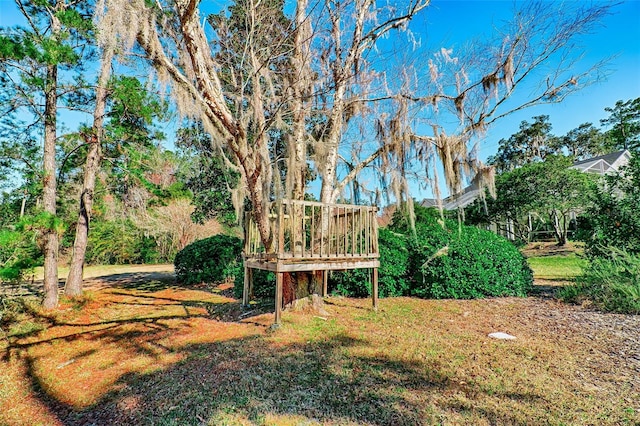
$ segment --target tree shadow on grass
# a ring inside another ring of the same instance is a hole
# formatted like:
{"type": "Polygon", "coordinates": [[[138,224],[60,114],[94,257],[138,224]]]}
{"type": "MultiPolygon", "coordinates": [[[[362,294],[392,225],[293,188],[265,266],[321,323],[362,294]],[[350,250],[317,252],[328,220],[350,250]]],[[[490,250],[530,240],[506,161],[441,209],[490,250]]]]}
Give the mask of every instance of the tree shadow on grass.
{"type": "MultiPolygon", "coordinates": [[[[341,334],[322,341],[302,344],[272,345],[259,335],[217,343],[191,346],[186,360],[167,369],[147,375],[134,373],[123,377],[118,384],[124,385],[122,390],[109,393],[95,404],[83,410],[76,410],[48,396],[42,399],[65,425],[110,424],[236,424],[244,422],[259,424],[267,420],[292,419],[299,421],[329,421],[343,424],[347,422],[359,424],[390,425],[422,424],[424,417],[424,407],[407,398],[408,393],[419,391],[441,391],[447,381],[419,364],[399,363],[384,357],[344,357],[343,352],[363,343],[341,334]]],[[[31,374],[34,388],[41,393],[44,387],[35,374],[31,374]]]]}
{"type": "MultiPolygon", "coordinates": [[[[5,332],[7,343],[0,354],[5,361],[11,359],[13,354],[37,345],[62,341],[69,341],[125,326],[141,325],[147,328],[154,327],[166,328],[164,323],[174,320],[201,318],[239,323],[273,310],[273,302],[256,304],[249,309],[243,307],[240,301],[232,298],[228,286],[217,284],[203,284],[192,286],[186,286],[176,283],[173,273],[167,272],[136,272],[130,273],[107,275],[89,280],[84,297],[66,302],[72,305],[65,310],[77,311],[78,315],[88,313],[87,317],[76,321],[72,316],[58,315],[61,311],[45,312],[29,307],[26,311],[30,318],[21,318],[22,322],[34,321],[41,325],[23,330],[19,333],[9,334],[5,332]],[[87,309],[87,305],[91,305],[94,297],[100,305],[111,305],[111,310],[115,315],[107,315],[87,309]],[[48,336],[46,331],[56,327],[65,327],[67,331],[48,336]],[[107,294],[108,300],[104,299],[107,294]]],[[[33,289],[35,295],[42,292],[37,285],[33,289]]]]}
{"type": "Polygon", "coordinates": [[[164,290],[174,288],[179,288],[183,289],[188,287],[183,286],[176,282],[174,272],[132,272],[130,273],[111,274],[97,278],[107,285],[128,289],[135,289],[141,291],[147,291],[151,292],[164,290]]]}
{"type": "MultiPolygon", "coordinates": [[[[440,423],[442,419],[431,401],[446,392],[463,392],[458,378],[450,378],[444,373],[446,369],[437,358],[416,362],[401,361],[382,354],[368,352],[369,342],[352,338],[342,332],[318,340],[283,344],[264,335],[255,335],[207,344],[195,344],[184,349],[186,356],[183,361],[148,374],[133,373],[122,376],[111,390],[89,407],[77,409],[44,392],[46,387],[33,365],[29,362],[29,374],[33,389],[41,395],[41,399],[64,425],[117,424],[133,425],[260,424],[311,424],[318,422],[335,424],[414,425],[440,423]]],[[[444,410],[471,410],[500,424],[513,424],[514,420],[484,407],[481,412],[472,407],[449,405],[444,410]]],[[[532,395],[511,395],[511,398],[531,400],[532,395]]]]}
{"type": "MultiPolygon", "coordinates": [[[[135,299],[156,299],[185,311],[185,315],[146,315],[64,325],[78,328],[70,333],[15,346],[26,366],[31,389],[61,423],[67,425],[114,424],[138,425],[155,424],[295,424],[319,422],[337,424],[414,425],[438,423],[443,410],[456,410],[455,406],[437,407],[433,401],[444,392],[459,392],[461,379],[447,376],[446,360],[432,357],[419,361],[403,361],[379,352],[368,342],[335,330],[327,321],[318,321],[322,329],[311,339],[284,338],[264,333],[267,325],[259,322],[222,322],[211,319],[209,308],[206,315],[190,313],[189,308],[210,305],[210,309],[229,303],[197,302],[166,296],[164,290],[186,289],[168,280],[157,283],[113,282],[110,291],[137,290],[133,299],[119,301],[123,305],[141,305],[135,299]],[[112,369],[110,380],[100,388],[94,385],[112,369]],[[92,393],[81,403],[83,392],[92,393]],[[56,351],[64,352],[66,358],[55,355],[56,351]],[[122,369],[128,364],[135,364],[136,368],[122,369]]],[[[506,424],[515,422],[498,411],[482,413],[486,418],[499,419],[506,424]]]]}

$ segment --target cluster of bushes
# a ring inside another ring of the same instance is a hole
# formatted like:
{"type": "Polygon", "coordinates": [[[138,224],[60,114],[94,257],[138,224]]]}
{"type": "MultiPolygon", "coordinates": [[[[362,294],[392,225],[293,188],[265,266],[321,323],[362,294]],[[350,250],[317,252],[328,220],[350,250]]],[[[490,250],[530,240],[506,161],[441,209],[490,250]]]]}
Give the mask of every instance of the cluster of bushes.
{"type": "Polygon", "coordinates": [[[625,250],[611,248],[608,256],[592,258],[584,272],[577,280],[575,285],[563,288],[559,294],[562,299],[568,302],[581,303],[588,301],[592,303],[598,308],[605,311],[621,313],[640,314],[640,256],[632,254],[625,250]]]}
{"type": "Polygon", "coordinates": [[[134,264],[157,263],[171,260],[164,258],[159,254],[156,241],[153,237],[146,235],[129,219],[108,221],[93,221],[88,242],[85,260],[87,264],[101,264],[105,265],[118,264],[134,264]]]}
{"type": "MultiPolygon", "coordinates": [[[[380,266],[379,271],[379,296],[384,297],[407,295],[428,298],[456,298],[465,299],[492,296],[525,296],[532,285],[532,274],[524,258],[515,246],[505,239],[490,232],[467,226],[459,226],[456,221],[447,220],[443,223],[436,212],[417,206],[415,230],[408,225],[402,214],[397,214],[391,227],[379,231],[380,266]]],[[[242,291],[243,269],[241,265],[242,241],[237,238],[219,235],[192,243],[176,255],[175,262],[177,281],[187,284],[220,281],[235,277],[236,296],[240,296],[242,291]]],[[[329,282],[330,291],[347,296],[365,297],[371,294],[371,283],[369,270],[350,270],[331,274],[329,282]]],[[[254,296],[259,297],[274,297],[273,275],[263,271],[254,271],[254,296]]]]}
{"type": "MultiPolygon", "coordinates": [[[[515,246],[505,239],[490,232],[467,226],[461,226],[454,220],[441,220],[437,211],[416,206],[415,233],[402,214],[396,214],[389,228],[380,230],[379,246],[380,250],[379,293],[381,297],[406,295],[427,298],[448,298],[467,299],[491,296],[525,296],[532,285],[532,273],[524,258],[515,246]]],[[[333,275],[331,285],[336,293],[353,296],[365,296],[371,294],[371,285],[367,274],[360,271],[348,271],[333,275]]]]}

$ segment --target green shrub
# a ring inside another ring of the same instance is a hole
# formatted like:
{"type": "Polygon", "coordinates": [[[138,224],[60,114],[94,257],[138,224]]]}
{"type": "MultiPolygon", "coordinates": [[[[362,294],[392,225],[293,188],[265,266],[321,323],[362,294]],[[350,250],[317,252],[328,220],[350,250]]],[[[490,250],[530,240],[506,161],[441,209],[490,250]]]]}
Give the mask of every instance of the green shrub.
{"type": "Polygon", "coordinates": [[[607,252],[607,257],[597,257],[592,259],[582,275],[577,278],[576,284],[561,289],[558,294],[561,299],[567,302],[579,303],[590,300],[596,307],[605,311],[632,314],[640,314],[640,255],[631,253],[627,251],[610,247],[602,252],[607,252]]]}
{"type": "MultiPolygon", "coordinates": [[[[380,297],[399,296],[408,294],[409,283],[407,277],[407,269],[409,262],[409,252],[407,248],[407,239],[404,235],[385,229],[379,229],[379,242],[380,262],[378,288],[380,297]]],[[[333,292],[341,295],[357,297],[366,297],[371,295],[370,271],[359,269],[332,274],[329,285],[333,292]]]]}
{"type": "Polygon", "coordinates": [[[0,283],[16,283],[22,280],[24,273],[42,264],[42,254],[36,239],[37,233],[23,222],[17,225],[15,231],[9,230],[0,230],[0,283]]]}
{"type": "Polygon", "coordinates": [[[236,237],[221,235],[215,236],[196,241],[177,253],[174,263],[177,281],[188,285],[204,282],[219,282],[239,275],[242,268],[242,260],[241,255],[243,244],[242,240],[236,237]]]}
{"type": "Polygon", "coordinates": [[[93,221],[88,240],[86,259],[87,264],[132,264],[155,263],[164,259],[159,259],[156,241],[151,237],[147,236],[129,220],[102,221],[93,221]]]}
{"type": "Polygon", "coordinates": [[[592,205],[586,211],[582,217],[579,226],[580,231],[578,237],[586,242],[586,254],[590,257],[607,257],[610,251],[609,247],[613,246],[633,254],[640,254],[640,154],[633,152],[629,164],[622,168],[620,173],[603,177],[605,184],[594,187],[591,196],[592,205]]]}
{"type": "MultiPolygon", "coordinates": [[[[428,298],[477,298],[491,296],[525,296],[533,283],[532,273],[523,256],[511,242],[490,232],[467,226],[459,227],[457,221],[442,218],[437,210],[415,206],[415,234],[403,213],[397,213],[388,229],[381,229],[379,236],[380,257],[379,282],[379,295],[384,296],[410,295],[428,298]]],[[[354,270],[334,275],[330,283],[336,293],[352,296],[363,297],[372,294],[368,271],[354,270]]]]}
{"type": "Polygon", "coordinates": [[[491,296],[526,296],[533,282],[532,273],[524,258],[514,245],[505,239],[490,232],[472,227],[463,226],[461,234],[450,240],[448,244],[427,258],[419,257],[423,262],[418,271],[413,271],[415,279],[412,294],[421,297],[467,299],[491,296]]]}

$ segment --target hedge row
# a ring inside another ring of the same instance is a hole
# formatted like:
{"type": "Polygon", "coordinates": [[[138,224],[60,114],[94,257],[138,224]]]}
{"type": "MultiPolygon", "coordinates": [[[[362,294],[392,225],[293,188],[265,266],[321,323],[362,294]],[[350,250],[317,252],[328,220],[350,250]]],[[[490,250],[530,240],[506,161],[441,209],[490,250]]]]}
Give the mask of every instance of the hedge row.
{"type": "MultiPolygon", "coordinates": [[[[448,220],[443,222],[437,212],[418,207],[416,214],[415,234],[402,215],[396,215],[390,227],[379,231],[380,264],[379,275],[379,293],[380,297],[401,296],[415,296],[425,298],[450,298],[467,299],[491,296],[525,296],[532,285],[532,273],[524,258],[515,246],[505,239],[490,232],[467,226],[459,227],[457,222],[448,220]]],[[[236,277],[236,296],[242,292],[241,242],[238,238],[219,235],[203,240],[197,241],[177,254],[175,264],[177,280],[183,283],[191,284],[207,281],[221,281],[232,277],[236,277]]],[[[364,297],[372,294],[369,270],[352,270],[332,274],[328,285],[333,293],[357,297],[364,297]]],[[[254,277],[254,295],[258,297],[273,297],[274,287],[272,274],[258,272],[254,277]]]]}

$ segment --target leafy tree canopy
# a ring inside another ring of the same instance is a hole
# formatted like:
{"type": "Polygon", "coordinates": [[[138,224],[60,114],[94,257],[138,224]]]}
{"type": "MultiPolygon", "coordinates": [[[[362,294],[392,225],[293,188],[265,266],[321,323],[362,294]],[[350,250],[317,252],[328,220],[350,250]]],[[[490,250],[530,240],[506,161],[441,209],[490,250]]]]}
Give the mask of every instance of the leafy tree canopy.
{"type": "Polygon", "coordinates": [[[508,138],[499,140],[499,147],[496,155],[489,158],[488,163],[494,166],[498,172],[505,172],[535,161],[544,160],[547,155],[557,151],[556,145],[550,132],[552,127],[548,115],[535,116],[533,124],[526,121],[522,121],[519,131],[508,138]]]}
{"type": "Polygon", "coordinates": [[[198,222],[202,222],[207,219],[215,217],[222,222],[230,225],[236,221],[235,210],[232,201],[232,190],[236,188],[240,179],[240,174],[231,165],[224,162],[223,156],[219,155],[220,148],[215,146],[211,140],[211,136],[206,132],[201,123],[195,123],[190,126],[182,128],[177,133],[176,146],[179,150],[179,154],[183,162],[178,172],[179,178],[193,194],[193,203],[196,207],[191,217],[198,222]]]}
{"type": "Polygon", "coordinates": [[[622,168],[618,174],[605,176],[605,185],[596,186],[591,194],[591,205],[585,215],[586,221],[582,235],[587,245],[587,254],[591,256],[608,256],[610,246],[626,250],[632,254],[640,254],[640,153],[634,152],[628,165],[622,168]]]}
{"type": "Polygon", "coordinates": [[[615,148],[622,149],[640,150],[640,98],[636,98],[625,101],[620,100],[616,102],[615,106],[604,108],[610,115],[608,118],[600,120],[602,125],[607,126],[611,126],[607,133],[608,138],[611,140],[615,148]]]}
{"type": "Polygon", "coordinates": [[[496,179],[496,199],[487,198],[485,205],[479,200],[467,208],[468,221],[472,223],[485,223],[509,220],[515,227],[515,234],[523,241],[529,241],[531,229],[530,215],[552,225],[559,245],[566,243],[570,212],[584,208],[588,203],[588,190],[595,176],[571,168],[571,157],[548,155],[545,161],[531,163],[500,175],[496,179]]]}

